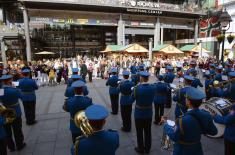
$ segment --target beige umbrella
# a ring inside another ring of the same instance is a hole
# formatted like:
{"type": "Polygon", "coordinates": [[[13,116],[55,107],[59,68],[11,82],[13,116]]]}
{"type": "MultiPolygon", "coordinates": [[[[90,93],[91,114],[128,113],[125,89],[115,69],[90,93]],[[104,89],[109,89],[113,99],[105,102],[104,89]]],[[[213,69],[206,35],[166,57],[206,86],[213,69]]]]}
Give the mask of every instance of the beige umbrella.
{"type": "Polygon", "coordinates": [[[46,51],[42,51],[42,52],[35,53],[35,54],[40,55],[54,55],[56,53],[46,51]]]}

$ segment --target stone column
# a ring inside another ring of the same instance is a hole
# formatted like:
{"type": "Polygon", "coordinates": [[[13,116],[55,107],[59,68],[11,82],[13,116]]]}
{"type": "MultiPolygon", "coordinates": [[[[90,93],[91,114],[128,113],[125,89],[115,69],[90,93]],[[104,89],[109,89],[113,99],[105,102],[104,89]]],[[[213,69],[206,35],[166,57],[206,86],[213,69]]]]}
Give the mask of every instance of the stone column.
{"type": "Polygon", "coordinates": [[[199,21],[197,20],[195,20],[195,24],[194,35],[194,44],[197,44],[197,42],[199,31],[199,21]]]}
{"type": "Polygon", "coordinates": [[[155,24],[154,35],[154,47],[155,47],[160,44],[160,19],[161,18],[157,17],[157,20],[155,24]]]}
{"type": "Polygon", "coordinates": [[[149,60],[152,61],[152,50],[153,44],[152,46],[153,40],[152,38],[149,38],[149,60]]]}
{"type": "Polygon", "coordinates": [[[122,18],[122,15],[120,15],[118,23],[117,34],[117,43],[118,45],[122,45],[125,46],[125,24],[122,18]]]}
{"type": "Polygon", "coordinates": [[[30,36],[29,27],[29,23],[27,10],[24,6],[23,12],[24,26],[25,33],[26,45],[26,53],[27,61],[31,61],[31,49],[30,36]]]}
{"type": "Polygon", "coordinates": [[[162,25],[161,28],[161,45],[165,44],[164,43],[163,38],[164,40],[164,35],[163,37],[164,33],[164,29],[162,25]]]}
{"type": "Polygon", "coordinates": [[[2,61],[5,69],[6,66],[7,68],[7,61],[5,48],[5,44],[3,38],[0,38],[1,44],[1,51],[2,55],[1,53],[2,57],[2,61]]]}

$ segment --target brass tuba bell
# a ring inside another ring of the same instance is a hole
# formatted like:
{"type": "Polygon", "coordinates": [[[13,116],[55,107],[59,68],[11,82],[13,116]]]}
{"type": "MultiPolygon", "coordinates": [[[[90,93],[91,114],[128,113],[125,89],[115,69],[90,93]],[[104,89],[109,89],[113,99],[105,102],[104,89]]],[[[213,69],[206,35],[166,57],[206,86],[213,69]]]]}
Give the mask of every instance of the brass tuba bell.
{"type": "Polygon", "coordinates": [[[15,120],[16,116],[16,114],[15,110],[8,108],[4,107],[6,106],[0,105],[0,115],[6,118],[6,123],[11,123],[15,120]]]}
{"type": "Polygon", "coordinates": [[[84,135],[85,136],[87,137],[93,134],[94,132],[94,131],[90,124],[89,123],[89,122],[86,116],[84,111],[80,111],[76,113],[74,117],[74,122],[77,127],[81,129],[81,130],[84,135]]]}

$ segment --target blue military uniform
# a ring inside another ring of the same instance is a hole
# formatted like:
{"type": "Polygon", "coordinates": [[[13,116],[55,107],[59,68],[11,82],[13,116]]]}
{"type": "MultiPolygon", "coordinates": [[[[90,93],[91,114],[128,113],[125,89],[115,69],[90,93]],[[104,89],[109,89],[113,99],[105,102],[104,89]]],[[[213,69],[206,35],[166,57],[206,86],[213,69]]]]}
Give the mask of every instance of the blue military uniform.
{"type": "MultiPolygon", "coordinates": [[[[224,97],[225,97],[229,99],[230,101],[235,102],[235,84],[234,80],[228,84],[226,88],[225,86],[224,97]]],[[[229,77],[234,79],[235,77],[235,72],[230,72],[228,75],[229,77]]]]}
{"type": "Polygon", "coordinates": [[[218,87],[219,88],[211,88],[210,91],[210,97],[218,97],[222,98],[224,96],[224,92],[222,88],[218,87]]]}
{"type": "MultiPolygon", "coordinates": [[[[167,66],[166,68],[168,71],[164,76],[164,81],[166,84],[167,82],[170,88],[170,84],[173,83],[175,76],[174,72],[173,74],[173,69],[175,69],[171,66],[167,66]]],[[[167,107],[165,108],[171,108],[172,102],[172,94],[173,93],[169,92],[167,97],[167,101],[165,106],[167,107]]]]}
{"type": "Polygon", "coordinates": [[[164,114],[164,106],[167,102],[167,97],[171,90],[170,89],[169,84],[162,82],[163,78],[163,76],[161,75],[158,76],[159,81],[160,82],[158,82],[154,84],[155,88],[154,107],[155,105],[155,122],[153,123],[158,124],[159,124],[161,120],[161,118],[164,114]]]}
{"type": "MultiPolygon", "coordinates": [[[[111,103],[112,110],[112,114],[116,115],[118,113],[119,95],[120,91],[118,87],[118,82],[120,81],[117,75],[113,75],[107,80],[106,85],[107,86],[109,86],[109,91],[111,103]]],[[[111,69],[111,72],[115,74],[117,73],[117,69],[116,68],[112,68],[114,69],[111,69]]]]}
{"type": "Polygon", "coordinates": [[[210,74],[209,72],[205,73],[204,77],[205,76],[206,77],[205,82],[205,88],[206,98],[207,100],[211,98],[210,94],[211,96],[210,91],[210,85],[213,85],[213,79],[212,79],[210,74]]]}
{"type": "MultiPolygon", "coordinates": [[[[68,87],[67,87],[64,96],[70,98],[68,97],[73,97],[75,95],[74,92],[74,88],[70,86],[68,87]]],[[[79,75],[72,75],[71,78],[73,82],[72,83],[75,81],[80,81],[85,82],[84,81],[79,79],[81,79],[81,76],[79,75]]],[[[86,96],[90,93],[89,92],[86,85],[83,87],[83,95],[86,96]]]]}
{"type": "MultiPolygon", "coordinates": [[[[70,114],[70,130],[72,134],[73,143],[75,142],[76,138],[82,135],[81,129],[77,127],[74,122],[74,117],[76,113],[82,110],[84,110],[91,105],[92,105],[92,99],[88,97],[81,95],[75,95],[75,96],[70,98],[67,100],[66,101],[64,107],[65,111],[69,112],[70,114]]],[[[84,87],[85,85],[85,83],[81,81],[76,81],[70,86],[73,88],[84,87]]]]}
{"type": "MultiPolygon", "coordinates": [[[[115,153],[119,146],[119,135],[117,131],[111,130],[99,130],[101,131],[96,131],[91,135],[87,137],[82,137],[78,138],[77,142],[76,142],[74,147],[72,147],[71,151],[72,155],[115,155],[115,153]]],[[[94,122],[98,122],[104,120],[108,115],[108,111],[103,106],[97,105],[92,105],[85,110],[85,114],[88,120],[94,122]]]]}
{"type": "MultiPolygon", "coordinates": [[[[137,101],[136,102],[134,115],[136,128],[137,134],[137,141],[138,145],[137,148],[135,148],[136,151],[140,153],[145,153],[143,152],[149,153],[149,152],[151,148],[151,132],[152,116],[153,112],[152,107],[155,94],[155,89],[154,85],[147,83],[140,83],[140,84],[136,86],[133,90],[132,95],[133,100],[137,101]],[[143,138],[143,133],[145,136],[145,138],[143,138]]],[[[140,72],[140,74],[141,77],[149,77],[150,75],[148,72],[144,71],[140,72]]]]}
{"type": "Polygon", "coordinates": [[[130,68],[131,76],[131,80],[136,86],[138,84],[138,80],[137,73],[138,69],[137,71],[137,66],[132,65],[130,68]]]}
{"type": "Polygon", "coordinates": [[[6,134],[4,128],[5,123],[6,125],[6,119],[0,115],[0,151],[2,155],[6,155],[7,153],[6,138],[6,134]]]}
{"type": "MultiPolygon", "coordinates": [[[[22,116],[21,108],[19,104],[19,99],[22,97],[20,92],[19,89],[13,87],[8,85],[3,85],[2,87],[4,90],[4,95],[2,96],[0,96],[0,99],[2,103],[6,108],[10,108],[14,110],[16,113],[16,118],[11,124],[7,124],[4,126],[7,136],[7,144],[9,149],[13,151],[17,148],[19,150],[20,150],[25,147],[24,138],[22,130],[22,121],[21,114],[22,116]],[[15,143],[12,136],[14,131],[14,135],[15,143]]],[[[12,76],[10,75],[3,75],[0,79],[1,80],[8,80],[12,79],[12,76]]]]}
{"type": "MultiPolygon", "coordinates": [[[[131,129],[131,121],[132,105],[133,101],[131,99],[132,87],[134,87],[134,83],[127,79],[125,79],[120,82],[119,87],[121,95],[120,103],[121,107],[121,114],[123,122],[123,125],[122,130],[125,131],[129,132],[131,129]]],[[[123,71],[123,73],[122,73],[124,77],[127,76],[128,78],[130,73],[127,71],[123,71]]]]}
{"type": "MultiPolygon", "coordinates": [[[[67,87],[70,87],[74,81],[72,77],[74,75],[78,75],[78,70],[79,72],[78,68],[72,68],[72,74],[71,79],[70,77],[67,81],[67,87]]],[[[82,78],[80,75],[80,80],[86,83],[87,82],[83,79],[82,78]]]]}
{"type": "MultiPolygon", "coordinates": [[[[187,111],[183,117],[176,120],[176,125],[177,126],[173,127],[168,124],[164,124],[164,131],[170,138],[172,140],[175,142],[173,151],[173,155],[203,155],[203,152],[200,140],[201,140],[201,134],[206,134],[213,135],[217,134],[217,130],[213,122],[212,118],[208,112],[194,108],[194,109],[187,111]]],[[[186,93],[187,97],[191,100],[197,100],[199,101],[205,98],[205,94],[197,89],[192,87],[188,89],[186,93]]]]}
{"type": "MultiPolygon", "coordinates": [[[[186,86],[183,88],[179,89],[173,97],[173,101],[177,102],[175,109],[175,117],[176,119],[183,115],[187,112],[186,99],[185,94],[186,96],[186,91],[191,88],[193,87],[189,86],[186,86]]],[[[193,81],[195,79],[192,76],[186,75],[185,74],[184,79],[187,80],[193,81]]]]}
{"type": "Polygon", "coordinates": [[[223,68],[222,66],[219,66],[215,69],[217,69],[217,72],[214,78],[214,80],[221,82],[224,81],[222,79],[222,75],[221,70],[222,72],[223,68]]]}
{"type": "Polygon", "coordinates": [[[224,116],[216,115],[214,116],[214,120],[216,123],[223,124],[226,126],[225,129],[224,135],[225,147],[225,155],[234,155],[235,153],[235,124],[234,126],[235,122],[235,105],[233,105],[231,109],[232,111],[226,115],[224,116]]]}
{"type": "MultiPolygon", "coordinates": [[[[39,89],[38,88],[38,87],[35,80],[29,78],[29,77],[25,77],[19,80],[19,85],[18,87],[21,91],[22,96],[21,97],[23,104],[25,113],[26,121],[27,124],[30,125],[34,124],[36,122],[35,119],[35,115],[36,101],[36,97],[35,90],[39,89]]],[[[24,75],[25,73],[29,74],[30,72],[30,70],[26,69],[21,71],[24,75]]]]}

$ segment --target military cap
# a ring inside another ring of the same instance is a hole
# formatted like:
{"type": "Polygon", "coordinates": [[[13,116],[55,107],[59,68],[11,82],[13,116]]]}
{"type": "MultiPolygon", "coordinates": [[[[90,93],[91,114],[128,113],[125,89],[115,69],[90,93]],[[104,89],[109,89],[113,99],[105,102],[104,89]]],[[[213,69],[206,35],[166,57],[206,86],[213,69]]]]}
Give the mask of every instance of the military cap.
{"type": "Polygon", "coordinates": [[[126,76],[130,75],[130,72],[126,70],[121,73],[123,74],[121,75],[126,76]]]}
{"type": "Polygon", "coordinates": [[[7,75],[5,74],[1,76],[0,79],[1,80],[6,80],[14,77],[11,75],[7,75]]]}
{"type": "Polygon", "coordinates": [[[235,77],[235,72],[229,72],[228,75],[230,77],[235,77]]]}
{"type": "Polygon", "coordinates": [[[164,76],[163,78],[163,75],[159,75],[158,78],[159,80],[163,80],[164,76]]]}
{"type": "Polygon", "coordinates": [[[193,87],[189,87],[186,91],[186,96],[188,99],[195,100],[201,100],[205,98],[206,96],[206,94],[198,89],[193,87]]]}
{"type": "Polygon", "coordinates": [[[71,86],[74,88],[77,88],[85,86],[85,83],[82,81],[77,81],[73,82],[71,86]]]}
{"type": "Polygon", "coordinates": [[[108,111],[104,106],[98,105],[93,105],[89,106],[85,111],[85,114],[88,120],[101,120],[105,119],[108,115],[108,111]]]}
{"type": "Polygon", "coordinates": [[[139,76],[145,77],[149,77],[150,75],[151,74],[146,71],[142,71],[138,73],[141,75],[139,76]]]}
{"type": "Polygon", "coordinates": [[[144,64],[141,64],[141,66],[140,64],[138,68],[140,69],[144,69],[144,64]]]}
{"type": "Polygon", "coordinates": [[[184,75],[184,79],[186,80],[193,81],[194,79],[195,78],[189,75],[184,75]]]}
{"type": "Polygon", "coordinates": [[[81,79],[81,76],[79,75],[72,75],[71,78],[74,79],[81,79]]]}
{"type": "Polygon", "coordinates": [[[30,70],[28,69],[24,69],[20,72],[25,73],[30,73],[30,70]]]}
{"type": "Polygon", "coordinates": [[[78,68],[72,68],[72,72],[74,73],[78,72],[78,68]]]}
{"type": "Polygon", "coordinates": [[[111,71],[111,73],[117,73],[117,68],[113,68],[109,71],[111,71]]]}
{"type": "Polygon", "coordinates": [[[165,69],[169,70],[173,70],[173,67],[170,65],[169,65],[165,67],[167,68],[165,69]]]}
{"type": "Polygon", "coordinates": [[[217,66],[216,69],[218,70],[222,70],[224,68],[221,66],[217,66]]]}

